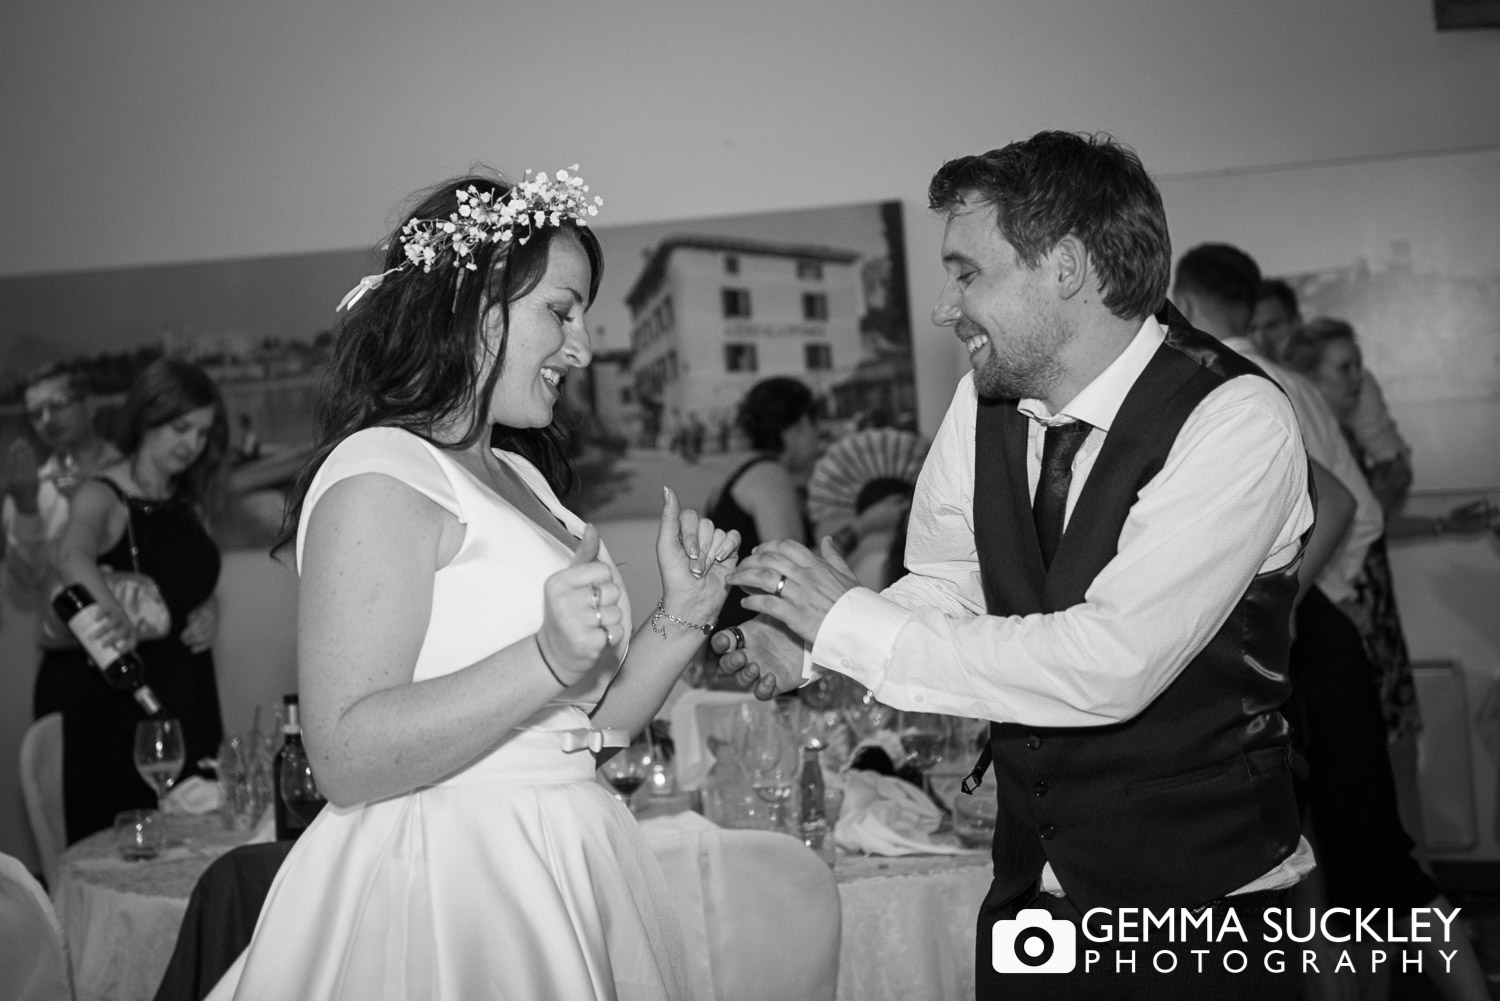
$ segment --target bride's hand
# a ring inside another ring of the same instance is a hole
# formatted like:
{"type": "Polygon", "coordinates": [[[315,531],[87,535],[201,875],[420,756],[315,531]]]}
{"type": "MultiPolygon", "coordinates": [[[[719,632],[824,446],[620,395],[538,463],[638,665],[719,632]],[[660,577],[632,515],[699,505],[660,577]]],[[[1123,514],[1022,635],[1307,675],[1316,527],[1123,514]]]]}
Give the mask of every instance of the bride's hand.
{"type": "Polygon", "coordinates": [[[604,650],[620,637],[623,630],[619,588],[614,582],[608,566],[598,559],[599,539],[596,528],[589,524],[569,565],[548,578],[544,585],[544,623],[536,635],[539,648],[548,667],[563,685],[570,685],[582,679],[597,663],[604,650]]]}
{"type": "Polygon", "coordinates": [[[724,532],[691,509],[683,510],[674,492],[664,487],[664,501],[657,543],[657,550],[665,610],[677,618],[696,623],[707,623],[715,618],[728,593],[727,577],[737,564],[740,539],[738,531],[724,532]]]}

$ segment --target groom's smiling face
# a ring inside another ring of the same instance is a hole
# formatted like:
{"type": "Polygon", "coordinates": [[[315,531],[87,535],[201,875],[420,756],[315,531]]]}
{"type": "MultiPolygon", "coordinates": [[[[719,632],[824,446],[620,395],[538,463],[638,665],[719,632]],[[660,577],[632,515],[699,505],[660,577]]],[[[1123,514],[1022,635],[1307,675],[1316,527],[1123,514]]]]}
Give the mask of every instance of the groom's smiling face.
{"type": "Polygon", "coordinates": [[[933,313],[934,324],[952,327],[968,353],[978,394],[985,398],[1046,398],[1063,373],[1060,354],[1072,334],[1060,321],[1044,273],[1046,258],[1035,268],[1027,267],[999,231],[995,207],[970,194],[948,213],[942,245],[943,266],[948,277],[933,313]]]}

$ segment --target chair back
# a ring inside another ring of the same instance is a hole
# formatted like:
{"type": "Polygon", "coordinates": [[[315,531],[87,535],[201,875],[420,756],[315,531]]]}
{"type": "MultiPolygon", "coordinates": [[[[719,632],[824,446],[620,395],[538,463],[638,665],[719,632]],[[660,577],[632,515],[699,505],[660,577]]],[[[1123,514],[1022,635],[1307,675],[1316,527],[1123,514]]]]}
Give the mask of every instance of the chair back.
{"type": "Polygon", "coordinates": [[[63,749],[62,718],[60,713],[51,713],[33,722],[23,735],[20,747],[20,783],[29,823],[37,849],[43,876],[49,887],[56,887],[59,860],[66,846],[66,836],[63,793],[63,749]]]}
{"type": "Polygon", "coordinates": [[[37,880],[17,858],[0,853],[0,997],[12,1001],[72,1001],[74,992],[63,932],[54,909],[37,880]]]}
{"type": "Polygon", "coordinates": [[[662,867],[685,939],[692,997],[709,1001],[831,1001],[835,997],[839,960],[841,917],[839,894],[830,868],[796,839],[780,833],[755,830],[708,829],[647,836],[662,867]]]}

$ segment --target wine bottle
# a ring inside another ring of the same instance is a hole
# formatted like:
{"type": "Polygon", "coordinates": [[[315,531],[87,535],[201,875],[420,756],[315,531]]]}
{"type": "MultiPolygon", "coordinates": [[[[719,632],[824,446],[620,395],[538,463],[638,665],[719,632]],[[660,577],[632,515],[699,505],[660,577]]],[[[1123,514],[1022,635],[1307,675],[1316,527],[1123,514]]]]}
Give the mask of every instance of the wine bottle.
{"type": "Polygon", "coordinates": [[[52,608],[78,641],[111,687],[130,692],[147,716],[153,718],[164,718],[163,706],[145,680],[145,664],[134,650],[119,650],[91,638],[92,631],[105,614],[86,586],[76,583],[65,587],[51,600],[52,608]]]}
{"type": "Polygon", "coordinates": [[[283,745],[276,754],[272,769],[275,836],[277,840],[296,840],[326,802],[312,785],[308,761],[301,737],[298,695],[289,694],[284,697],[283,745]]]}

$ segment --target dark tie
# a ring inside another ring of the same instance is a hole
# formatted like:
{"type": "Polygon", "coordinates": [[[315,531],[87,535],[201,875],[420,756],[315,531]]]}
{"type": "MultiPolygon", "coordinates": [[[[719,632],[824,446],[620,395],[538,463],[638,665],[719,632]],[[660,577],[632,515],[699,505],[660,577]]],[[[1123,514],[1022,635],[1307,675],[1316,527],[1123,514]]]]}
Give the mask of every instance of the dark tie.
{"type": "Polygon", "coordinates": [[[1063,534],[1067,499],[1071,482],[1073,459],[1092,428],[1087,422],[1075,421],[1046,428],[1041,470],[1033,502],[1033,515],[1044,566],[1050,568],[1063,534]]]}

